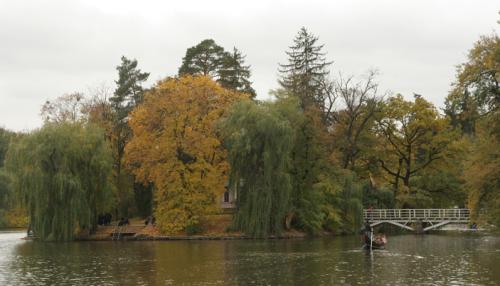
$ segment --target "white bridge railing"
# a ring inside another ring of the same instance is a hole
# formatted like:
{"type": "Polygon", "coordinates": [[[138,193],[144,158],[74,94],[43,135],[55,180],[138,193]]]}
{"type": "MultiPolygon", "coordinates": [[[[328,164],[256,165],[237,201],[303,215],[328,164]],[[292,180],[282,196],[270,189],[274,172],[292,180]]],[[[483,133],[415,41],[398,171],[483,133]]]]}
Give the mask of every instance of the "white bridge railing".
{"type": "Polygon", "coordinates": [[[415,222],[419,221],[430,222],[440,222],[444,221],[453,222],[468,222],[470,213],[468,209],[372,209],[364,210],[364,219],[367,219],[373,222],[381,221],[408,222],[415,222]]]}

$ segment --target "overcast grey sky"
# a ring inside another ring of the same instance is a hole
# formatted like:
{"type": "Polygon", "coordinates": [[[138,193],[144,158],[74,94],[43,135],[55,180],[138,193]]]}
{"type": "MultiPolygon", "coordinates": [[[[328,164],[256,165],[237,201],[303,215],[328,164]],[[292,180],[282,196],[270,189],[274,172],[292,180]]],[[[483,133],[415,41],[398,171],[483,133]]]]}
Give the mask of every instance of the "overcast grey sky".
{"type": "Polygon", "coordinates": [[[500,26],[496,23],[500,6],[498,1],[421,0],[411,1],[396,0],[392,1],[315,1],[311,0],[295,1],[248,0],[206,1],[126,1],[122,0],[44,1],[0,0],[0,126],[15,130],[29,130],[40,126],[39,109],[46,99],[54,98],[68,92],[83,91],[103,83],[112,85],[117,76],[115,66],[119,64],[121,55],[137,59],[142,70],[151,73],[149,85],[161,78],[176,73],[186,49],[207,38],[212,38],[228,50],[235,46],[247,55],[247,61],[252,67],[254,87],[261,99],[267,98],[269,90],[277,87],[277,64],[286,60],[284,52],[301,26],[307,27],[325,46],[329,59],[335,61],[331,72],[355,75],[376,67],[380,72],[379,80],[382,89],[401,93],[410,98],[415,91],[441,107],[455,74],[455,66],[465,60],[467,52],[480,35],[493,33],[500,26]]]}

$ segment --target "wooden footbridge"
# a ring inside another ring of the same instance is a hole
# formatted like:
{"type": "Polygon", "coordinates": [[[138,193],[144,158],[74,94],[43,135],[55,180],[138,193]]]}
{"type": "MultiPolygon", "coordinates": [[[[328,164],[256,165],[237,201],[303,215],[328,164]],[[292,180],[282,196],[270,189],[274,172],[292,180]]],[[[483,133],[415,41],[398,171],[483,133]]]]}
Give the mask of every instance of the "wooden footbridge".
{"type": "Polygon", "coordinates": [[[436,229],[448,224],[469,224],[470,222],[469,215],[470,213],[468,209],[461,209],[455,208],[457,209],[372,209],[364,210],[364,219],[369,221],[372,227],[385,223],[391,224],[411,231],[415,231],[419,230],[411,226],[415,225],[420,226],[424,232],[429,230],[436,229]]]}

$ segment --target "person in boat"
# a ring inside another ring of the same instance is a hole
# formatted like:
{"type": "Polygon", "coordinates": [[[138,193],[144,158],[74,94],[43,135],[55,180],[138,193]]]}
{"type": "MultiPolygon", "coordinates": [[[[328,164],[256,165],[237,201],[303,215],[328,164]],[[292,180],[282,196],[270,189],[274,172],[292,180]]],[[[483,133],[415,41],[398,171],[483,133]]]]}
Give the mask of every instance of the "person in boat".
{"type": "Polygon", "coordinates": [[[387,243],[387,239],[385,235],[386,234],[382,234],[374,235],[374,232],[369,220],[367,219],[362,230],[364,247],[367,248],[373,247],[374,248],[382,248],[387,243]],[[372,240],[373,238],[373,242],[372,244],[372,240]]]}
{"type": "Polygon", "coordinates": [[[365,233],[366,232],[371,232],[373,230],[371,225],[369,221],[370,220],[366,220],[364,226],[365,233]]]}
{"type": "Polygon", "coordinates": [[[375,244],[381,246],[385,245],[387,243],[387,239],[385,235],[386,234],[379,234],[375,236],[374,241],[375,244]]]}
{"type": "Polygon", "coordinates": [[[363,232],[363,240],[365,244],[370,244],[370,240],[371,240],[373,229],[369,221],[370,220],[366,220],[364,225],[363,232]]]}

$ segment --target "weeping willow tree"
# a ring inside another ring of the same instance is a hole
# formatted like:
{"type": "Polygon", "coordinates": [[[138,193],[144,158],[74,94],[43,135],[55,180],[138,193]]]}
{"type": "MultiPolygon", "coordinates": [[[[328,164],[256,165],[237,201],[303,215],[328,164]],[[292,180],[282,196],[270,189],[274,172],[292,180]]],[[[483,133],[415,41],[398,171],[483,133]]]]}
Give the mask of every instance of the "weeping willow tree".
{"type": "Polygon", "coordinates": [[[253,237],[265,237],[272,234],[280,235],[283,230],[286,213],[289,206],[289,198],[291,190],[291,180],[288,171],[290,159],[290,152],[293,146],[294,131],[290,124],[277,109],[277,105],[271,103],[257,104],[253,102],[240,102],[234,106],[229,116],[222,124],[231,169],[230,174],[230,184],[233,190],[237,191],[236,196],[237,211],[234,217],[234,227],[253,237]]]}
{"type": "Polygon", "coordinates": [[[340,231],[343,233],[347,233],[351,234],[357,232],[363,223],[363,194],[361,185],[354,174],[346,170],[340,172],[337,176],[338,183],[340,187],[340,191],[338,194],[337,207],[340,211],[341,221],[340,231]]]}
{"type": "Polygon", "coordinates": [[[95,226],[97,213],[103,209],[111,197],[111,189],[108,183],[111,173],[112,159],[101,130],[79,123],[47,123],[44,127],[26,136],[11,146],[7,155],[6,165],[13,178],[13,186],[28,211],[31,226],[36,236],[43,241],[65,241],[73,239],[77,231],[84,229],[91,229],[95,226]]]}

